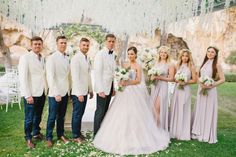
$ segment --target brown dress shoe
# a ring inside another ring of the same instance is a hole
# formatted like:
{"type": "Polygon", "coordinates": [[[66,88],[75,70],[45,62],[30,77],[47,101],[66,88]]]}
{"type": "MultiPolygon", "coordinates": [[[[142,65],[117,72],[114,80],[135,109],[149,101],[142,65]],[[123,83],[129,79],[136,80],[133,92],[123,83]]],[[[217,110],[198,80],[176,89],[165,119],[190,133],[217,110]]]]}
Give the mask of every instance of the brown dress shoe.
{"type": "Polygon", "coordinates": [[[48,148],[50,148],[54,145],[53,144],[51,140],[47,140],[47,144],[48,148]]]}
{"type": "Polygon", "coordinates": [[[82,139],[80,138],[76,138],[72,140],[77,143],[81,143],[82,141],[82,139]]]}
{"type": "Polygon", "coordinates": [[[35,148],[35,146],[32,142],[32,140],[27,140],[26,143],[28,147],[28,148],[33,149],[35,148]]]}
{"type": "Polygon", "coordinates": [[[65,144],[68,144],[69,142],[70,141],[63,136],[62,135],[59,139],[65,144]]]}
{"type": "Polygon", "coordinates": [[[84,135],[82,133],[79,138],[83,141],[86,139],[84,135]]]}
{"type": "Polygon", "coordinates": [[[43,140],[44,138],[43,134],[39,133],[38,135],[33,136],[34,139],[39,140],[43,140]]]}

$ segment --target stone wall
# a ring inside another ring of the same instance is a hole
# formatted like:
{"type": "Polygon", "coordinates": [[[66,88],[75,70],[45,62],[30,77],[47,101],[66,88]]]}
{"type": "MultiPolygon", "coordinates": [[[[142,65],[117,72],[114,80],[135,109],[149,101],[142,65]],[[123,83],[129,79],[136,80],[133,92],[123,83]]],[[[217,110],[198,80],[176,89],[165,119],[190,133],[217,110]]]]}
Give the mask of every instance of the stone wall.
{"type": "MultiPolygon", "coordinates": [[[[9,48],[11,53],[11,57],[13,62],[13,64],[17,64],[19,56],[27,52],[30,47],[30,40],[32,33],[28,28],[14,21],[8,20],[2,16],[0,14],[0,21],[4,42],[9,48]]],[[[2,57],[0,53],[0,58],[2,57]]]]}
{"type": "MultiPolygon", "coordinates": [[[[194,60],[197,66],[201,64],[206,52],[207,47],[211,45],[218,47],[220,49],[219,60],[224,63],[225,58],[229,55],[230,51],[236,50],[236,6],[231,8],[211,13],[197,17],[192,18],[181,21],[168,25],[166,32],[170,35],[170,33],[178,37],[181,37],[187,44],[190,50],[192,51],[194,60]]],[[[224,69],[228,70],[235,67],[222,63],[224,69]]]]}

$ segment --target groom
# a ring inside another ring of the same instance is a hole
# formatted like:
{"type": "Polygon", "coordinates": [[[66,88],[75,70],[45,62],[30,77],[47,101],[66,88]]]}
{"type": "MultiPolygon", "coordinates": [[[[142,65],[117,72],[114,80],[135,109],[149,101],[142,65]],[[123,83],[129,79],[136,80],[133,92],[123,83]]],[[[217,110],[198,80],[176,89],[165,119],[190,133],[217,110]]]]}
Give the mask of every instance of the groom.
{"type": "Polygon", "coordinates": [[[100,127],[101,124],[109,107],[109,102],[110,104],[111,97],[115,95],[115,93],[113,85],[113,78],[115,70],[116,64],[115,60],[115,56],[113,52],[113,50],[115,46],[116,39],[115,35],[111,34],[107,34],[109,35],[106,35],[105,47],[100,51],[96,54],[94,62],[94,69],[95,79],[94,90],[97,94],[97,101],[95,114],[94,121],[94,136],[95,136],[100,127]]]}

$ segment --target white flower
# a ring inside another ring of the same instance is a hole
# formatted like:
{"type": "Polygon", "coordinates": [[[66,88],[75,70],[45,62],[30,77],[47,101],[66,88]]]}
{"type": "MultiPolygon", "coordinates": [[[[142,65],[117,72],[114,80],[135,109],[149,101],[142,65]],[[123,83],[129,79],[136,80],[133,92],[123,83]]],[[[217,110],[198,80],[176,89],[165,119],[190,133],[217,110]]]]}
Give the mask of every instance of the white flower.
{"type": "Polygon", "coordinates": [[[149,70],[154,66],[155,62],[155,53],[148,49],[145,49],[145,50],[141,55],[140,59],[142,63],[142,68],[146,70],[149,70]]]}
{"type": "Polygon", "coordinates": [[[162,74],[160,70],[159,68],[158,70],[158,68],[154,66],[155,67],[152,67],[149,71],[148,69],[148,73],[149,77],[150,75],[155,76],[160,76],[162,74]]]}
{"type": "Polygon", "coordinates": [[[125,81],[129,80],[129,69],[131,68],[126,68],[118,67],[115,72],[115,82],[114,80],[115,89],[118,91],[123,91],[124,87],[119,86],[119,82],[121,81],[125,81]]]}
{"type": "Polygon", "coordinates": [[[178,81],[188,82],[187,81],[187,75],[184,73],[179,71],[179,73],[178,71],[175,75],[175,79],[178,81]]]}
{"type": "Polygon", "coordinates": [[[205,76],[201,76],[199,79],[200,82],[205,85],[208,86],[212,85],[214,82],[214,80],[210,77],[206,75],[205,76]]]}
{"type": "MultiPolygon", "coordinates": [[[[214,84],[214,80],[210,77],[206,75],[205,76],[201,76],[199,79],[199,82],[206,86],[210,86],[214,84]]],[[[208,89],[201,89],[200,93],[204,95],[208,95],[207,90],[208,89]]]]}

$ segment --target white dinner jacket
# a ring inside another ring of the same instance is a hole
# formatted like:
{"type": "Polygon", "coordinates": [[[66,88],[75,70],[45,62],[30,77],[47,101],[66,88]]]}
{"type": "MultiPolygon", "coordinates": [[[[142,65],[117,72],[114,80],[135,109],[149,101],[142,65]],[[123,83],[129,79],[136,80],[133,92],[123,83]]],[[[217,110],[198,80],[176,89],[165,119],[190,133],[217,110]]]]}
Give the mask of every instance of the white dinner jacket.
{"type": "Polygon", "coordinates": [[[89,63],[86,57],[81,51],[77,51],[77,53],[72,57],[70,65],[71,70],[72,86],[72,95],[80,96],[82,95],[86,95],[89,93],[87,92],[92,92],[91,74],[90,67],[89,63]]]}
{"type": "Polygon", "coordinates": [[[43,57],[39,60],[38,55],[32,51],[29,52],[20,57],[19,62],[18,68],[19,72],[20,90],[21,96],[27,98],[31,96],[36,97],[42,96],[42,95],[44,91],[46,95],[47,89],[47,84],[45,74],[45,70],[44,65],[45,61],[43,57]]]}
{"type": "Polygon", "coordinates": [[[115,55],[113,51],[113,54],[111,54],[107,53],[110,51],[106,48],[104,48],[96,54],[94,61],[94,74],[95,78],[94,91],[97,93],[103,92],[107,95],[109,95],[111,88],[112,83],[114,79],[114,75],[116,66],[115,55]]]}
{"type": "Polygon", "coordinates": [[[46,59],[46,76],[49,88],[49,92],[48,96],[52,97],[59,96],[63,97],[64,96],[69,92],[70,73],[69,60],[67,56],[58,51],[56,51],[46,59]]]}

